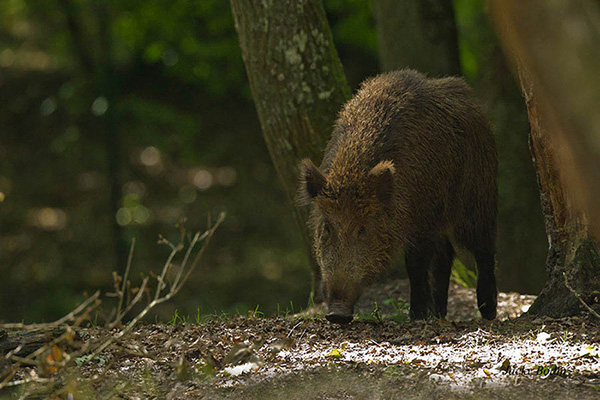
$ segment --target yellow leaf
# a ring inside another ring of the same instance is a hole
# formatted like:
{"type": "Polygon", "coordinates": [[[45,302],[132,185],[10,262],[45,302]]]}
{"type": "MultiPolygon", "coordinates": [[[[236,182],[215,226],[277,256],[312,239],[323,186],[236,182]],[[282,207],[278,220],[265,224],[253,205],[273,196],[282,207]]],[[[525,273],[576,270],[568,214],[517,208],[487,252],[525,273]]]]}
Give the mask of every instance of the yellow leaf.
{"type": "Polygon", "coordinates": [[[50,353],[46,356],[46,360],[47,366],[45,366],[45,371],[48,375],[52,375],[58,371],[58,366],[52,364],[59,362],[63,359],[63,355],[59,347],[55,345],[53,345],[50,353]]]}
{"type": "Polygon", "coordinates": [[[341,351],[337,349],[334,349],[329,353],[326,355],[333,358],[338,358],[336,359],[342,358],[342,356],[341,351]]]}
{"type": "Polygon", "coordinates": [[[62,357],[62,353],[59,347],[55,345],[53,345],[51,353],[52,358],[54,362],[58,362],[62,360],[63,356],[62,357]]]}

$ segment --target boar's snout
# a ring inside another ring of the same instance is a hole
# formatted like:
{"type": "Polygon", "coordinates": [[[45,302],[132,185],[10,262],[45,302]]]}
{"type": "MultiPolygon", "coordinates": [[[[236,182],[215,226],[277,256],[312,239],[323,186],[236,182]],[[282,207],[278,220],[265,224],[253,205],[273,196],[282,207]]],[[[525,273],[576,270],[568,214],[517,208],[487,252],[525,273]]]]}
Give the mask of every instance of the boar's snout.
{"type": "Polygon", "coordinates": [[[329,304],[328,309],[328,313],[326,314],[326,318],[329,322],[337,324],[347,324],[351,322],[353,318],[353,311],[351,307],[349,307],[344,304],[336,303],[332,303],[334,304],[329,304]]]}
{"type": "Polygon", "coordinates": [[[333,313],[334,312],[326,314],[326,319],[330,322],[336,324],[340,324],[344,325],[350,323],[353,319],[353,315],[351,314],[343,314],[333,313]]]}

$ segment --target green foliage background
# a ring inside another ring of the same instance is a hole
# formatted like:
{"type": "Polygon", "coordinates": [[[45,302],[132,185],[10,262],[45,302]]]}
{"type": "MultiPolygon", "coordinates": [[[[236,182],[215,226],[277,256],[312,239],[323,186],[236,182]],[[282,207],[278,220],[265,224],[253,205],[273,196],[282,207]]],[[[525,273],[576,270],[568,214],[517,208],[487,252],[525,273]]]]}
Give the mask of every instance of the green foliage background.
{"type": "MultiPolygon", "coordinates": [[[[99,288],[110,289],[116,264],[111,225],[115,218],[109,206],[109,159],[114,156],[106,142],[105,129],[113,129],[117,145],[123,194],[118,215],[127,242],[136,237],[132,279],[160,270],[169,250],[156,244],[158,234],[174,239],[177,235],[176,223],[185,216],[188,230],[203,230],[208,213],[228,212],[202,265],[176,301],[179,314],[248,312],[258,304],[266,314],[293,304],[304,307],[311,282],[292,215],[265,148],[249,91],[228,1],[218,0],[113,0],[5,0],[0,3],[0,190],[6,197],[0,205],[0,320],[49,321],[69,311],[85,294],[99,288]],[[70,26],[69,14],[77,21],[78,30],[70,26]]],[[[511,254],[529,255],[525,262],[499,266],[501,289],[537,292],[543,283],[543,256],[545,248],[539,205],[519,203],[519,192],[536,190],[533,179],[519,180],[520,171],[501,171],[500,191],[504,204],[512,203],[505,213],[515,233],[499,244],[508,243],[511,254]]],[[[461,40],[461,58],[465,75],[482,94],[497,127],[508,122],[514,109],[524,111],[518,94],[499,111],[497,97],[485,95],[497,64],[492,57],[498,48],[485,16],[485,10],[479,1],[457,0],[455,4],[461,40]]],[[[349,81],[354,89],[363,78],[378,73],[375,29],[369,0],[324,0],[333,35],[349,81]]],[[[521,126],[513,152],[526,151],[526,127],[521,126]]],[[[173,314],[175,304],[167,304],[158,312],[162,317],[173,314]]]]}

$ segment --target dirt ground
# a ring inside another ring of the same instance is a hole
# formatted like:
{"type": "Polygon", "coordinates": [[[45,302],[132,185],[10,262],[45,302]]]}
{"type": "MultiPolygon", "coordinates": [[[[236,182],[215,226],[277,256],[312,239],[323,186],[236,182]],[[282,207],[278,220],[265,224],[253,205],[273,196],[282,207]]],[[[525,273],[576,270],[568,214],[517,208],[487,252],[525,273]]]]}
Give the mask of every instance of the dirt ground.
{"type": "MultiPolygon", "coordinates": [[[[388,399],[551,398],[600,399],[600,323],[585,316],[562,319],[515,318],[528,308],[534,297],[502,293],[499,298],[499,319],[491,322],[476,318],[474,290],[452,285],[448,319],[412,322],[406,318],[406,299],[407,282],[397,281],[369,289],[358,306],[359,316],[348,326],[331,325],[315,310],[302,314],[274,317],[255,315],[211,319],[201,323],[140,325],[93,358],[79,357],[71,366],[60,369],[45,383],[26,384],[0,393],[0,398],[43,398],[52,390],[61,398],[150,399],[388,399]]],[[[119,331],[96,328],[78,329],[78,337],[71,346],[103,340],[119,331]]],[[[35,378],[41,373],[34,367],[22,367],[15,379],[35,378]]],[[[66,358],[72,349],[62,348],[66,358]]]]}

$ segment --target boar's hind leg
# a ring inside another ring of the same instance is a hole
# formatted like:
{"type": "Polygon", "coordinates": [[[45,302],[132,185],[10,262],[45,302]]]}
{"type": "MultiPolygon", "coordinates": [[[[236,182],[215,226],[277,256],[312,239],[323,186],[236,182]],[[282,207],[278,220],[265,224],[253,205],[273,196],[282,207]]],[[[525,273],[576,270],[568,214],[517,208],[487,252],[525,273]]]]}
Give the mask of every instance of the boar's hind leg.
{"type": "Polygon", "coordinates": [[[477,301],[478,307],[483,318],[490,320],[494,319],[496,316],[497,298],[497,291],[495,275],[495,257],[493,251],[476,251],[474,253],[477,265],[478,272],[477,281],[477,301]]]}
{"type": "Polygon", "coordinates": [[[435,252],[435,244],[430,241],[420,241],[417,246],[412,246],[406,250],[406,267],[410,285],[410,316],[412,320],[424,319],[430,314],[432,299],[428,276],[429,274],[429,268],[435,252]]]}
{"type": "Polygon", "coordinates": [[[447,311],[448,290],[452,266],[454,258],[454,250],[449,240],[445,238],[441,238],[436,244],[435,254],[432,260],[431,271],[431,276],[430,276],[432,291],[434,311],[435,316],[439,318],[445,318],[447,311]]]}
{"type": "Polygon", "coordinates": [[[470,252],[474,258],[477,266],[477,301],[478,307],[483,318],[492,320],[496,317],[497,297],[497,291],[495,273],[495,259],[494,240],[493,229],[487,231],[467,228],[462,230],[458,229],[455,232],[460,245],[470,252]]]}

